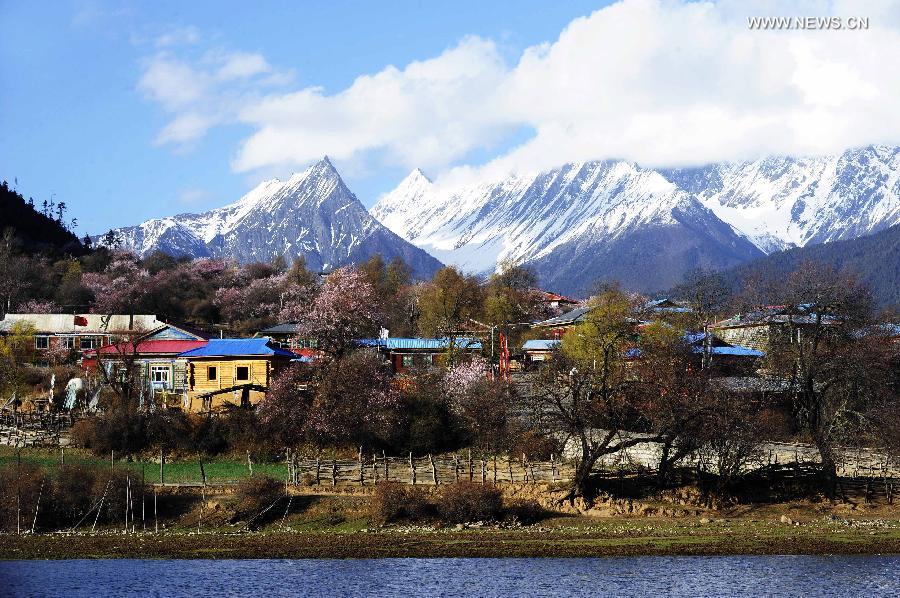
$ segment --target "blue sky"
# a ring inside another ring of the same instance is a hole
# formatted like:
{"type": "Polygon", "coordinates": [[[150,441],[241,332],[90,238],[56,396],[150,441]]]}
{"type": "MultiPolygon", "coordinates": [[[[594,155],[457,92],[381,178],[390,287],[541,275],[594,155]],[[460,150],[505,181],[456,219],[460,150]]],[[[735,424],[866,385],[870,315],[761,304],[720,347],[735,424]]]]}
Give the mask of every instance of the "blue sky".
{"type": "Polygon", "coordinates": [[[779,154],[799,155],[829,153],[869,143],[900,144],[900,70],[884,67],[900,63],[900,2],[888,0],[861,4],[847,0],[745,1],[621,0],[615,3],[549,0],[424,2],[139,2],[135,0],[61,0],[53,2],[0,2],[0,175],[37,200],[65,201],[79,222],[79,234],[94,234],[154,217],[205,210],[232,202],[265,178],[286,177],[328,153],[353,191],[368,206],[417,166],[442,185],[461,184],[588,159],[623,158],[649,166],[678,166],[779,154]],[[872,25],[864,30],[751,30],[748,16],[866,16],[872,25]]]}
{"type": "MultiPolygon", "coordinates": [[[[0,178],[18,178],[19,191],[40,201],[51,196],[70,205],[70,214],[78,217],[80,232],[100,233],[112,226],[136,223],[150,217],[208,209],[234,200],[265,176],[290,174],[291,166],[238,173],[230,166],[240,141],[250,132],[246,125],[236,124],[216,128],[186,148],[153,143],[168,119],[164,112],[137,89],[146,63],[155,53],[155,39],[179,28],[194,28],[201,39],[197,46],[262,53],[271,64],[294,73],[292,88],[320,86],[328,93],[347,87],[359,75],[441,53],[465,36],[474,34],[494,40],[510,62],[527,46],[554,39],[568,22],[595,9],[597,2],[380,2],[251,3],[247,2],[5,2],[0,5],[0,126],[3,132],[0,148],[0,178]]],[[[350,187],[368,205],[407,174],[399,165],[345,176],[350,187]]]]}

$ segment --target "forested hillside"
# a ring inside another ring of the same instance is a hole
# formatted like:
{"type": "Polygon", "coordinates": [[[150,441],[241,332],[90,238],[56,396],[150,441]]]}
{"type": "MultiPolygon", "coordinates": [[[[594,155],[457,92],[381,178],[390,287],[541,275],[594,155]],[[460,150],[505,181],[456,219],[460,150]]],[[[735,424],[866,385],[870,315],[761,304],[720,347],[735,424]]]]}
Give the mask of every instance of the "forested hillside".
{"type": "Polygon", "coordinates": [[[62,202],[56,203],[44,201],[39,208],[30,200],[26,201],[24,197],[15,190],[10,188],[7,182],[3,181],[0,185],[0,234],[5,234],[9,229],[25,250],[53,250],[76,253],[80,252],[84,249],[76,235],[69,229],[74,228],[74,221],[66,222],[66,204],[62,202]]]}
{"type": "Polygon", "coordinates": [[[877,233],[853,239],[803,247],[776,253],[721,272],[721,280],[737,295],[749,289],[765,295],[765,289],[777,288],[779,281],[785,280],[788,275],[806,262],[816,262],[852,272],[871,288],[875,300],[880,307],[900,307],[900,224],[877,233]]]}

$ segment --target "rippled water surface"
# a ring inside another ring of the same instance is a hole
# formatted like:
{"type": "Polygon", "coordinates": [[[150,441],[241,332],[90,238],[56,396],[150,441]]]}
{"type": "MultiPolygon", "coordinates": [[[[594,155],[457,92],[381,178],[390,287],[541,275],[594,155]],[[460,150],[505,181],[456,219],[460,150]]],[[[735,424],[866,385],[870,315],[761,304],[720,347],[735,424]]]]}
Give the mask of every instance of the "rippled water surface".
{"type": "Polygon", "coordinates": [[[839,557],[835,556],[731,556],[727,557],[657,557],[577,559],[443,559],[323,560],[126,560],[16,561],[0,562],[0,595],[23,596],[208,596],[252,595],[262,597],[309,595],[314,596],[511,596],[528,595],[551,596],[659,595],[698,596],[764,595],[775,596],[883,596],[900,594],[900,556],[839,557]]]}

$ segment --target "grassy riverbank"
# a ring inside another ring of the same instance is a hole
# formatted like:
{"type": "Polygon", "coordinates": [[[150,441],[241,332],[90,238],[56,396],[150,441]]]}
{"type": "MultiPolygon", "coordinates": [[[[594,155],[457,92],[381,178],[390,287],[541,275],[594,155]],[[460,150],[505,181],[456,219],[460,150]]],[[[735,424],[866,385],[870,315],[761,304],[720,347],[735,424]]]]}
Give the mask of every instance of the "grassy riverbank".
{"type": "Polygon", "coordinates": [[[375,558],[398,557],[567,557],[664,555],[775,554],[869,554],[900,553],[900,524],[895,522],[854,520],[816,521],[793,525],[753,519],[725,519],[706,522],[662,519],[597,519],[575,517],[549,520],[539,525],[514,529],[493,528],[467,529],[427,529],[402,527],[372,530],[342,523],[327,529],[320,526],[299,527],[288,530],[247,533],[168,531],[160,534],[144,533],[53,534],[30,536],[0,535],[0,559],[126,558],[375,558]]]}

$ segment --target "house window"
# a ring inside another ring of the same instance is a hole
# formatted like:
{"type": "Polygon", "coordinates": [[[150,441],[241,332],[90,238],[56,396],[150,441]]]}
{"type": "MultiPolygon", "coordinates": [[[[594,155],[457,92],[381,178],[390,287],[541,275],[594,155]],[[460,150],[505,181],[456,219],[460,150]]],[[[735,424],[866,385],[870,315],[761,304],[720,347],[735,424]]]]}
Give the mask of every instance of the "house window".
{"type": "Polygon", "coordinates": [[[35,349],[49,349],[49,336],[35,336],[35,349]]]}
{"type": "Polygon", "coordinates": [[[154,387],[165,388],[169,388],[169,383],[170,369],[168,365],[151,365],[150,370],[151,383],[154,387]]]}
{"type": "Polygon", "coordinates": [[[217,367],[215,366],[208,366],[207,369],[207,379],[210,381],[216,381],[217,379],[217,367]]]}
{"type": "Polygon", "coordinates": [[[249,366],[236,366],[236,373],[235,377],[237,381],[249,381],[249,366]]]}
{"type": "Polygon", "coordinates": [[[80,337],[80,350],[90,350],[98,348],[100,345],[101,338],[97,337],[80,337]]]}
{"type": "Polygon", "coordinates": [[[406,355],[402,355],[402,366],[405,367],[412,367],[414,363],[413,355],[409,354],[404,354],[406,355]]]}
{"type": "Polygon", "coordinates": [[[69,349],[73,349],[74,345],[75,337],[69,336],[65,337],[62,337],[62,343],[64,348],[69,349]]]}

